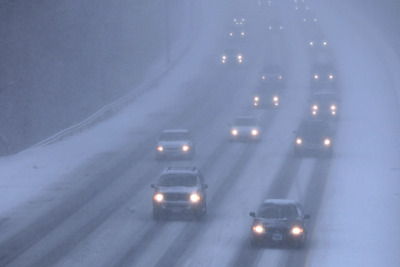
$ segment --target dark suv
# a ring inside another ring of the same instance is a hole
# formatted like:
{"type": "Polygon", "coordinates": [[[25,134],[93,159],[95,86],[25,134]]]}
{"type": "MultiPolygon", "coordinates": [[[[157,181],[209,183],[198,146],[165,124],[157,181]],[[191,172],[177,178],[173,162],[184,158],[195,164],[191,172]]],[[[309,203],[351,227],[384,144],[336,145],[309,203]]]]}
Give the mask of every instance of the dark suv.
{"type": "Polygon", "coordinates": [[[163,218],[171,214],[191,214],[197,220],[201,220],[206,213],[206,190],[208,186],[204,183],[204,179],[200,170],[196,167],[191,168],[183,167],[168,167],[162,174],[157,184],[152,184],[151,187],[155,189],[153,196],[153,219],[158,220],[163,218]]]}
{"type": "Polygon", "coordinates": [[[251,229],[252,237],[251,242],[252,246],[258,246],[262,244],[285,244],[296,247],[302,247],[306,241],[307,233],[304,220],[311,218],[303,213],[302,206],[297,201],[282,199],[268,199],[263,202],[257,213],[253,212],[250,212],[250,216],[254,218],[251,229]]]}

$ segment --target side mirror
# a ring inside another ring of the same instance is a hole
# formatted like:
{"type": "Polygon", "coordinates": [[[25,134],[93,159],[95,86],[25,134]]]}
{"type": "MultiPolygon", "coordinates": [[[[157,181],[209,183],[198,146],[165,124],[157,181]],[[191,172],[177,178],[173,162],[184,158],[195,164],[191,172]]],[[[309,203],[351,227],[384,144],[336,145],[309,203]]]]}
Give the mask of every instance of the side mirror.
{"type": "Polygon", "coordinates": [[[310,215],[306,214],[302,217],[305,219],[310,219],[310,215]]]}
{"type": "Polygon", "coordinates": [[[255,218],[256,217],[255,212],[250,212],[249,214],[250,216],[255,218]]]}
{"type": "Polygon", "coordinates": [[[202,184],[202,189],[207,189],[208,187],[208,185],[206,184],[202,184]]]}

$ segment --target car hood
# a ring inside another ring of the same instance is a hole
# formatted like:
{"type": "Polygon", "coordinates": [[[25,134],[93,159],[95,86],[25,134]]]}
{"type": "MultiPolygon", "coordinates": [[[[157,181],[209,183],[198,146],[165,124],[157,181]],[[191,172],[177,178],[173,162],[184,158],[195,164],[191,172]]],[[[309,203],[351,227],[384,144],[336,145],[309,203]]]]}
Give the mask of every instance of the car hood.
{"type": "Polygon", "coordinates": [[[158,189],[158,192],[167,193],[191,193],[198,192],[198,187],[192,187],[178,186],[164,187],[160,186],[158,189]]]}
{"type": "Polygon", "coordinates": [[[302,225],[301,221],[297,220],[279,219],[270,219],[262,218],[258,218],[254,221],[258,221],[256,222],[261,223],[267,228],[288,228],[295,225],[302,225]]]}
{"type": "Polygon", "coordinates": [[[158,145],[162,146],[169,147],[181,146],[190,144],[190,142],[188,141],[182,140],[178,140],[176,141],[160,141],[159,140],[158,145]]]}

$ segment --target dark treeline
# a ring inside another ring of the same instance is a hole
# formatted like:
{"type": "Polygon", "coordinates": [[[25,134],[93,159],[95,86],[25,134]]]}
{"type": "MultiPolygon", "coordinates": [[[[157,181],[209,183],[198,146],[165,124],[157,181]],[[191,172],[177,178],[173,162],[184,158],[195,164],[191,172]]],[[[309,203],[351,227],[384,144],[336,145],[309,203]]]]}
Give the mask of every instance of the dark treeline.
{"type": "MultiPolygon", "coordinates": [[[[93,1],[71,0],[65,1],[43,0],[0,0],[0,155],[17,152],[47,137],[84,119],[105,105],[129,93],[142,78],[147,68],[158,59],[165,56],[165,39],[166,35],[165,22],[166,6],[163,0],[99,0],[93,1]]],[[[175,12],[168,17],[172,17],[177,24],[183,12],[177,12],[182,1],[171,1],[167,12],[175,12]]],[[[172,41],[177,36],[169,36],[172,41]]]]}

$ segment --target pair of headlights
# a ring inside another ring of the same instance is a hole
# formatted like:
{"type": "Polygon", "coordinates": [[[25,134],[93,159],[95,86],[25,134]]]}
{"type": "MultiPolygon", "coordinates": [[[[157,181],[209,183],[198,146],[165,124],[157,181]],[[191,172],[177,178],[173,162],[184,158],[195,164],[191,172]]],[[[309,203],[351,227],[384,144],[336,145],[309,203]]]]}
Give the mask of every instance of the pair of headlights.
{"type": "MultiPolygon", "coordinates": [[[[323,142],[324,146],[329,147],[331,144],[331,140],[329,138],[325,138],[323,142]]],[[[303,141],[301,138],[297,138],[296,140],[296,144],[299,145],[300,145],[304,142],[303,141]]]]}
{"type": "MultiPolygon", "coordinates": [[[[182,149],[183,152],[186,152],[190,150],[190,146],[186,145],[183,145],[181,149],[182,149]]],[[[164,151],[164,147],[162,146],[158,146],[157,149],[157,151],[162,152],[164,151]]]]}
{"type": "MultiPolygon", "coordinates": [[[[259,234],[264,234],[266,231],[265,227],[263,225],[259,224],[258,225],[254,225],[252,228],[254,233],[259,234]]],[[[298,226],[295,226],[290,229],[290,234],[297,236],[303,233],[304,231],[304,229],[298,226]]]]}
{"type": "MultiPolygon", "coordinates": [[[[201,198],[199,194],[195,193],[192,193],[190,196],[190,200],[192,203],[196,203],[200,201],[201,198]]],[[[160,202],[164,201],[164,195],[162,193],[159,193],[155,194],[153,198],[156,202],[160,202]]]]}
{"type": "MultiPolygon", "coordinates": [[[[257,129],[253,129],[252,131],[251,129],[251,135],[253,136],[257,136],[259,133],[257,129]]],[[[237,136],[239,133],[237,129],[233,129],[231,132],[231,133],[233,136],[237,136]]]]}

